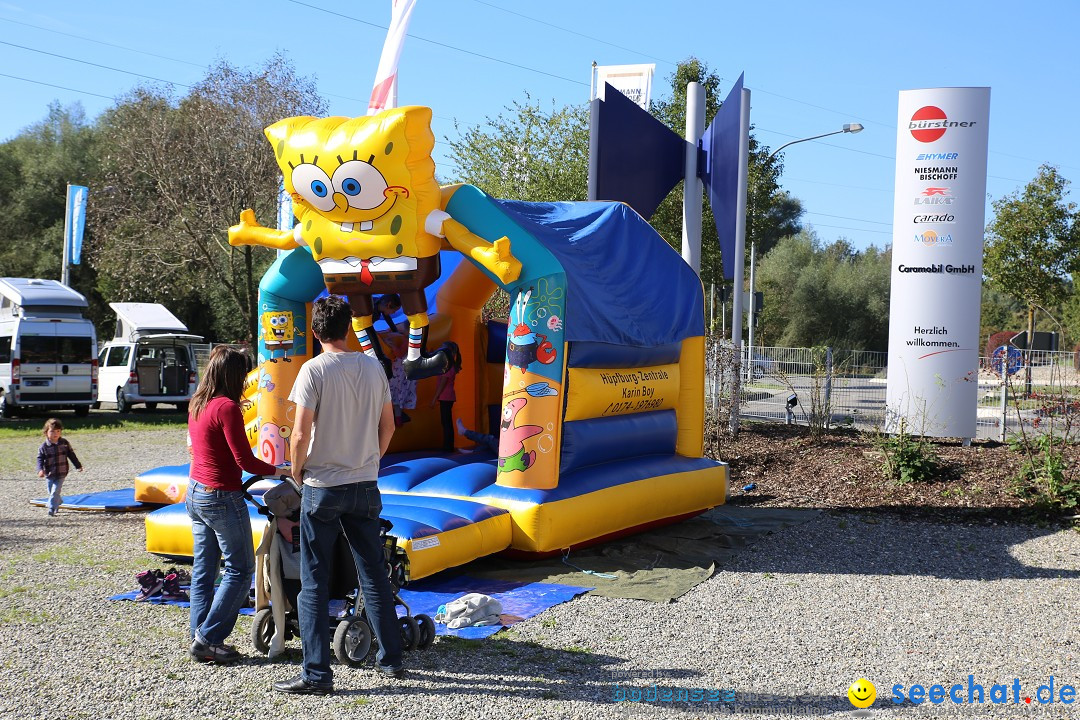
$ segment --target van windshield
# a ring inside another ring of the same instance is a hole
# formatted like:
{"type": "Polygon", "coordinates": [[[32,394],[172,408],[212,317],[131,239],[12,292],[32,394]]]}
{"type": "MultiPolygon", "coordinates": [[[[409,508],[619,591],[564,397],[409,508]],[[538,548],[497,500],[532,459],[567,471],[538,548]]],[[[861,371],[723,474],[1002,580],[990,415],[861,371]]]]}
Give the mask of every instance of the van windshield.
{"type": "Polygon", "coordinates": [[[87,337],[42,336],[24,335],[20,341],[20,361],[25,364],[90,364],[93,358],[91,338],[87,337]]]}

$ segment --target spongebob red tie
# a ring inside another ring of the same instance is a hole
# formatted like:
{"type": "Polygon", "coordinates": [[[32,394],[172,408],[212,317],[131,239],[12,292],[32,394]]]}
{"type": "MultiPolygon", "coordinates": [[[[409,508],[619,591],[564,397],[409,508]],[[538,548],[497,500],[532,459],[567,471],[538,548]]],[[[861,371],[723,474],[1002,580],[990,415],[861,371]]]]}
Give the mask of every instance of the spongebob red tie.
{"type": "Polygon", "coordinates": [[[361,270],[360,279],[362,283],[370,285],[372,283],[373,277],[369,269],[370,261],[369,259],[361,259],[361,270]]]}

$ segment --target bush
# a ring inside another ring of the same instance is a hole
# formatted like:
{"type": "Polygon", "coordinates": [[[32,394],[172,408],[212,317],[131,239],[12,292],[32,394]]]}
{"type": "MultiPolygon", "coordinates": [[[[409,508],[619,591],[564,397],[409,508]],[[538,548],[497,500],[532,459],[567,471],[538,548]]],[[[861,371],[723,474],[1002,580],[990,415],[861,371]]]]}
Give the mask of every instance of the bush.
{"type": "Polygon", "coordinates": [[[926,438],[921,436],[917,438],[906,430],[906,420],[901,419],[898,433],[890,436],[881,434],[874,442],[882,452],[884,457],[882,470],[886,478],[902,485],[914,482],[923,482],[931,480],[942,471],[942,463],[934,452],[930,443],[926,438]]]}

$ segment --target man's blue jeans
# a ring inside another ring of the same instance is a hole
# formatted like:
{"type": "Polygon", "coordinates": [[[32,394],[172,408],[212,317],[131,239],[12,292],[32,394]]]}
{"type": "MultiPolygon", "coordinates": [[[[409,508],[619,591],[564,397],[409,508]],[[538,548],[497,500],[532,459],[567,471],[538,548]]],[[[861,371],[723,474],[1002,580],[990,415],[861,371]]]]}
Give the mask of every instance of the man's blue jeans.
{"type": "MultiPolygon", "coordinates": [[[[400,629],[382,543],[379,536],[379,516],[382,506],[379,490],[373,483],[354,483],[340,486],[323,488],[304,485],[301,504],[301,591],[297,600],[303,650],[303,679],[317,685],[331,685],[329,596],[330,574],[336,538],[343,532],[348,540],[360,581],[367,616],[374,630],[379,646],[376,662],[382,667],[395,670],[403,667],[400,629]]],[[[335,572],[353,572],[352,568],[339,568],[335,572]]]]}
{"type": "Polygon", "coordinates": [[[191,638],[210,645],[222,644],[233,630],[239,610],[247,603],[255,566],[255,558],[252,533],[247,505],[241,492],[213,490],[192,480],[188,487],[186,505],[191,520],[194,539],[194,554],[190,592],[190,620],[191,638]],[[220,561],[226,561],[222,580],[216,592],[214,586],[220,561]]]}

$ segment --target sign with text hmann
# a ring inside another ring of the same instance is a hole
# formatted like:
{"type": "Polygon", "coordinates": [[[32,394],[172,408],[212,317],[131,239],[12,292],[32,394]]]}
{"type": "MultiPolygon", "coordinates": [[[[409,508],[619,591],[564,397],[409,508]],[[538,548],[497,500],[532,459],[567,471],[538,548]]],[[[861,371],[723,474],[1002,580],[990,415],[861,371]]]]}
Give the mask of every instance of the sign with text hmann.
{"type": "Polygon", "coordinates": [[[976,432],[977,381],[990,88],[940,88],[899,92],[892,258],[886,430],[897,433],[903,420],[908,432],[929,436],[973,438],[976,432]]]}

